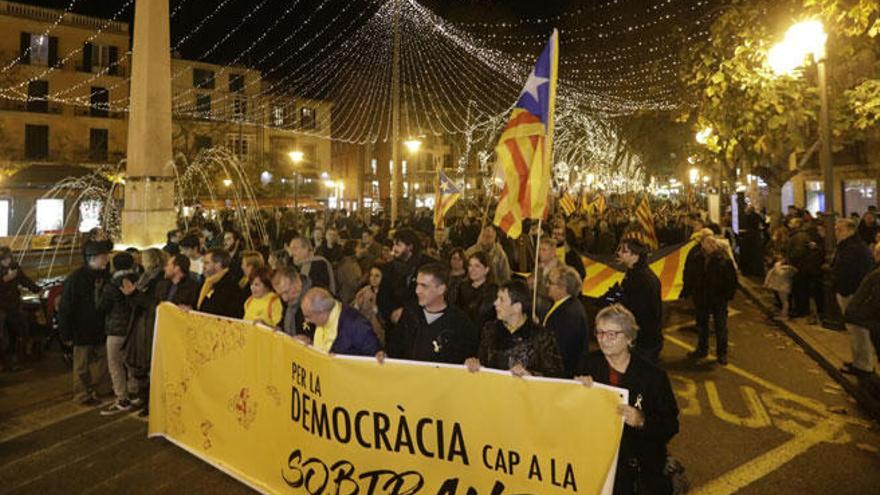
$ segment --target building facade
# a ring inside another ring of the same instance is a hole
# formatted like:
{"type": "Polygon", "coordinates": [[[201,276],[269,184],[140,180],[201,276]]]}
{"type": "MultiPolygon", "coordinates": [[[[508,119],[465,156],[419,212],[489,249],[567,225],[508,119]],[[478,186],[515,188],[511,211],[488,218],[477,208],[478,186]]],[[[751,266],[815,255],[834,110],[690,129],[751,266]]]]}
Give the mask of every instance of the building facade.
{"type": "MultiPolygon", "coordinates": [[[[130,62],[130,32],[126,23],[0,0],[0,151],[0,177],[9,177],[29,167],[52,165],[121,171],[126,149],[130,62]]],[[[283,83],[264,80],[259,71],[237,66],[224,66],[176,58],[172,59],[172,83],[174,127],[174,152],[179,169],[194,164],[201,149],[223,146],[236,156],[257,197],[268,197],[328,201],[344,189],[333,178],[331,143],[331,103],[300,98],[282,92],[283,83]]],[[[37,202],[29,195],[17,193],[15,180],[7,184],[0,182],[0,237],[16,234],[27,216],[43,220],[27,225],[25,231],[52,224],[70,230],[70,219],[79,218],[80,206],[68,197],[61,202],[37,202]]],[[[210,173],[211,189],[221,191],[234,173],[210,173]]]]}

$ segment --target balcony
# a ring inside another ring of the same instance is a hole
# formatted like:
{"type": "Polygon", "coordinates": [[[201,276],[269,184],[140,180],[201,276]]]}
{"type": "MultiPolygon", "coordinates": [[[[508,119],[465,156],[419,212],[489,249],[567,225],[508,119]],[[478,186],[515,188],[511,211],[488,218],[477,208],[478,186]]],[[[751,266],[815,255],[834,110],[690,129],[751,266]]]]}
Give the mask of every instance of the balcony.
{"type": "Polygon", "coordinates": [[[125,119],[125,112],[121,111],[111,111],[103,108],[88,106],[89,107],[75,106],[74,109],[74,116],[81,117],[101,118],[120,119],[125,119]]]}
{"type": "Polygon", "coordinates": [[[59,115],[63,113],[63,105],[55,102],[47,102],[43,100],[38,100],[26,101],[6,99],[0,99],[0,111],[9,111],[52,114],[59,115]]]}
{"type": "Polygon", "coordinates": [[[126,66],[119,64],[107,67],[105,66],[98,66],[86,67],[81,64],[76,64],[75,68],[76,72],[95,74],[101,73],[103,76],[114,77],[127,77],[128,71],[126,66]]]}

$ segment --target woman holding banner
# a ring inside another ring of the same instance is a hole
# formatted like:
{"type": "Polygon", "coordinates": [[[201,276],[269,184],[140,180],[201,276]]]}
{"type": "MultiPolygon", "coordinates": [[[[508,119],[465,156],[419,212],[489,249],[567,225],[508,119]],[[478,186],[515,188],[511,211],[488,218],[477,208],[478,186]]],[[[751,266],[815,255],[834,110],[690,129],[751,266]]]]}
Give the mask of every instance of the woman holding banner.
{"type": "Polygon", "coordinates": [[[621,441],[616,472],[614,494],[672,494],[672,482],[664,472],[667,459],[667,444],[679,430],[678,409],[667,374],[637,354],[631,352],[639,330],[634,317],[623,305],[614,304],[601,310],[596,317],[596,335],[601,350],[589,354],[581,365],[579,375],[574,378],[589,387],[595,381],[629,390],[629,404],[618,406],[625,423],[621,441]]]}
{"type": "Polygon", "coordinates": [[[481,365],[497,369],[509,370],[515,376],[539,376],[560,377],[564,374],[563,361],[555,334],[535,323],[529,316],[531,312],[531,292],[522,281],[513,280],[502,285],[498,290],[494,305],[497,315],[497,320],[488,322],[483,329],[477,358],[469,358],[464,362],[471,372],[477,372],[481,365]]]}

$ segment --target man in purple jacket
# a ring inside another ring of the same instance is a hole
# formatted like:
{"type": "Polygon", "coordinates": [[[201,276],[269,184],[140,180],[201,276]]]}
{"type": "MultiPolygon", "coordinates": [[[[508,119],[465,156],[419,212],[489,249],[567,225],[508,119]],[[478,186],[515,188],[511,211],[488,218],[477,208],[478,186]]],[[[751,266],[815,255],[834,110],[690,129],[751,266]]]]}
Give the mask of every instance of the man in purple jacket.
{"type": "Polygon", "coordinates": [[[336,300],[328,290],[320,287],[315,287],[306,291],[301,304],[301,311],[306,321],[315,325],[314,339],[310,339],[304,335],[296,335],[295,338],[324,352],[339,354],[374,356],[382,349],[369,321],[358,311],[336,300]]]}

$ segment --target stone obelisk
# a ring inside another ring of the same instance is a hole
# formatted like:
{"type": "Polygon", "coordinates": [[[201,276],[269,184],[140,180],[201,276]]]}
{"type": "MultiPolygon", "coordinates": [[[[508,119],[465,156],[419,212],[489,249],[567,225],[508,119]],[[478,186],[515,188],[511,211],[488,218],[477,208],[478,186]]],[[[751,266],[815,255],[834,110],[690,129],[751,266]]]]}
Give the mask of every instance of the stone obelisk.
{"type": "Polygon", "coordinates": [[[174,170],[172,148],[170,29],[169,0],[136,0],[128,124],[125,204],[122,213],[122,243],[142,247],[165,243],[167,231],[175,228],[176,214],[174,199],[174,170]]]}

